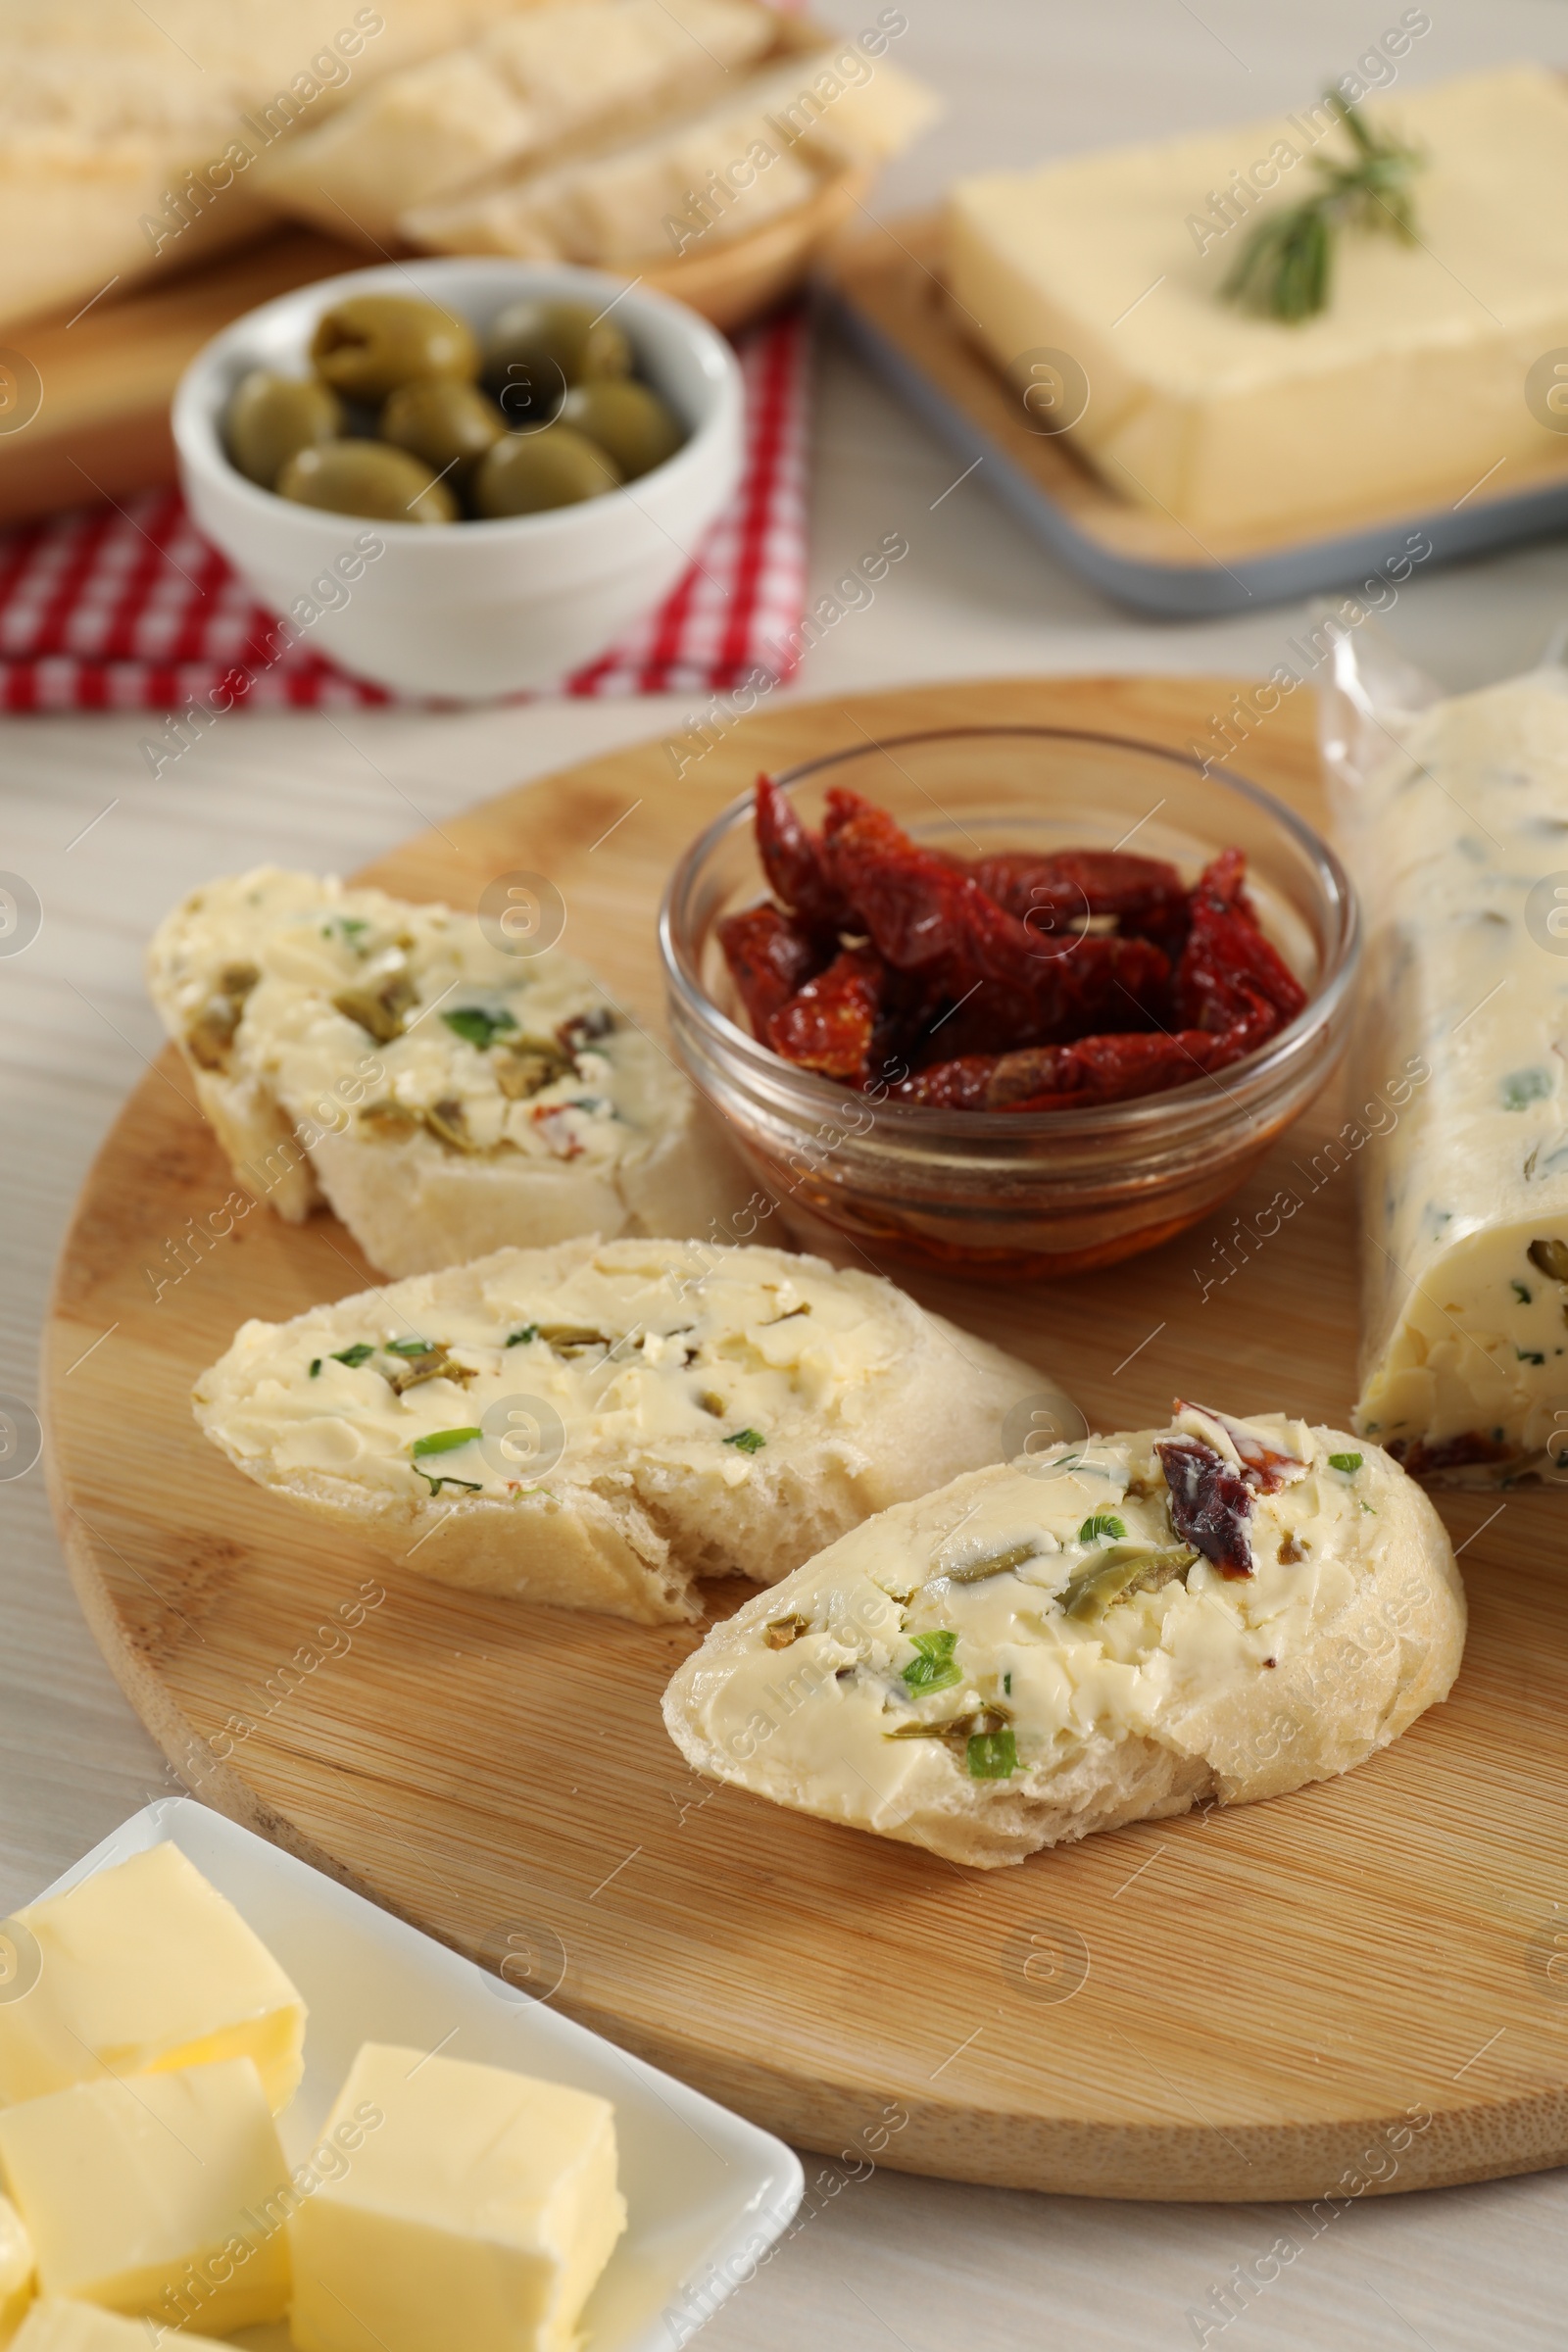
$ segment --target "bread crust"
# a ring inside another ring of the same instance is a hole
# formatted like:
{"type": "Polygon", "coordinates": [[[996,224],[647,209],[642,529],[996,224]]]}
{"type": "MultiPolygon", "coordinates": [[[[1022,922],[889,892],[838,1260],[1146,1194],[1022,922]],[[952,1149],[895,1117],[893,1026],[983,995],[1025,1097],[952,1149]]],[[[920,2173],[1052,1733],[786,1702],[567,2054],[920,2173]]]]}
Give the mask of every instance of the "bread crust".
{"type": "Polygon", "coordinates": [[[542,1248],[588,1234],[689,1238],[714,1231],[744,1198],[742,1180],[722,1135],[705,1109],[689,1092],[673,1103],[668,1121],[644,1150],[583,1174],[572,1162],[545,1165],[509,1155],[466,1159],[420,1132],[404,1140],[365,1139],[351,1127],[318,1137],[311,1154],[312,1187],[353,1234],[372,1262],[398,1278],[430,1272],[517,1245],[542,1248]]]}
{"type": "MultiPolygon", "coordinates": [[[[767,1628],[795,1615],[822,1622],[829,1592],[884,1642],[890,1618],[880,1617],[864,1575],[868,1546],[884,1527],[889,1543],[903,1543],[939,1503],[950,1521],[1018,1475],[1014,1466],[980,1469],[921,1502],[897,1506],[713,1629],[666,1689],[662,1711],[671,1739],[694,1769],[786,1805],[928,1848],[952,1861],[982,1868],[1020,1862],[1036,1850],[1141,1820],[1170,1817],[1207,1800],[1226,1805],[1272,1797],[1351,1769],[1398,1738],[1425,1709],[1447,1695],[1460,1661],[1465,1630],[1465,1594],[1446,1533],[1428,1496],[1384,1453],[1340,1432],[1313,1430],[1318,1458],[1357,1459],[1367,1517],[1348,1576],[1329,1579],[1300,1644],[1280,1643],[1278,1655],[1175,1690],[1149,1721],[1101,1726],[1004,1780],[972,1779],[958,1754],[934,1739],[908,1742],[896,1788],[878,1792],[860,1770],[834,1771],[835,1756],[850,1753],[851,1727],[830,1720],[854,1641],[802,1659],[792,1684],[777,1673],[741,1733],[724,1690],[726,1676],[742,1677],[767,1628]],[[822,1766],[808,1770],[802,1729],[808,1703],[819,1711],[822,1766]]],[[[1148,1449],[1153,1432],[1104,1442],[1148,1449]]]]}

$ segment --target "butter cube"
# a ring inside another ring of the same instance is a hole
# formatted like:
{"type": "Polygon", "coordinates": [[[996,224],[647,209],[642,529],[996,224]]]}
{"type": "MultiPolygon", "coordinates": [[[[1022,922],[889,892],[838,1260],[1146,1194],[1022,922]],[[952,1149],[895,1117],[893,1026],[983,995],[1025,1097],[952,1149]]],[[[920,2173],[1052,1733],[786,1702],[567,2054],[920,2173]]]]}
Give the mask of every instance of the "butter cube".
{"type": "Polygon", "coordinates": [[[289,2298],[288,2215],[297,2201],[255,2064],[243,2056],[194,2068],[83,2083],[0,2112],[0,2173],[31,2238],[40,2291],[156,2318],[172,2328],[190,2323],[214,2334],[283,2317],[289,2298]]]}
{"type": "Polygon", "coordinates": [[[8,2343],[25,2315],[34,2293],[34,2260],[31,2242],[19,2214],[9,2200],[0,2195],[0,2347],[8,2343]]]}
{"type": "MultiPolygon", "coordinates": [[[[20,2333],[14,2339],[9,2352],[149,2352],[149,2337],[145,2325],[104,2311],[96,2306],[61,2298],[43,2298],[33,2305],[20,2333]]],[[[180,2352],[224,2352],[212,2339],[181,2333],[180,2352]]]]}
{"type": "Polygon", "coordinates": [[[32,2099],[101,2075],[123,2076],[248,2055],[257,2064],[272,2113],[286,2105],[301,2078],[306,2009],[296,1988],[250,1927],[174,1844],[166,1842],[97,1874],[67,1893],[37,1902],[17,1914],[11,1928],[37,1979],[24,1995],[0,2006],[0,2104],[32,2099]]]}
{"type": "Polygon", "coordinates": [[[359,2053],[323,2135],[342,2123],[365,2132],[342,2176],[320,2185],[292,2223],[295,2281],[291,2333],[301,2352],[570,2352],[581,2309],[625,2226],[625,2205],[617,2190],[613,2109],[602,2098],[500,2069],[389,2045],[366,2044],[359,2053]]]}

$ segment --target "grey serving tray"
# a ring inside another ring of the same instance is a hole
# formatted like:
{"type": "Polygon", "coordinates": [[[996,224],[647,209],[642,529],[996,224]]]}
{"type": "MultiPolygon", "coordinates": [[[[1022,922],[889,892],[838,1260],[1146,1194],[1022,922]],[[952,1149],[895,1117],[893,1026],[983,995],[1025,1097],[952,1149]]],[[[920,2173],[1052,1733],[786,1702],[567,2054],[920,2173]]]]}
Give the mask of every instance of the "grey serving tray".
{"type": "Polygon", "coordinates": [[[838,250],[818,281],[818,300],[844,336],[968,466],[984,465],[980,478],[1052,552],[1109,597],[1152,615],[1190,618],[1234,613],[1330,589],[1349,590],[1393,562],[1443,563],[1568,528],[1568,436],[1560,470],[1533,476],[1504,490],[1481,486],[1411,513],[1395,510],[1272,541],[1227,536],[1205,546],[1181,521],[1123,501],[1077,460],[1062,440],[1031,431],[1002,377],[966,338],[939,281],[937,217],[919,216],[868,234],[838,250]]]}

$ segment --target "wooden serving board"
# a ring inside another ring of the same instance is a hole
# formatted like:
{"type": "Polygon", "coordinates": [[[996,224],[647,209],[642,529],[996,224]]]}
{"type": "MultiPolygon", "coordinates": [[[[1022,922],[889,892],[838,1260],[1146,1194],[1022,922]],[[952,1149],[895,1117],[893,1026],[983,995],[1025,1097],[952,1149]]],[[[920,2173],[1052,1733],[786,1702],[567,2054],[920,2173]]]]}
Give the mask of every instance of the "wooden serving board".
{"type": "MultiPolygon", "coordinates": [[[[365,1286],[370,1270],[330,1218],[291,1230],[259,1207],[215,1241],[233,1183],[171,1051],[131,1096],[87,1183],[61,1260],[46,1343],[50,1478],[63,1538],[84,1610],[122,1685],[186,1783],[210,1802],[756,2119],[811,2147],[936,2174],[1093,2195],[1253,2200],[1410,2188],[1530,2170],[1568,2158],[1568,1609],[1561,1496],[1445,1497],[1471,1592],[1473,1630],[1456,1695],[1362,1771],[1273,1802],[1133,1828],[985,1875],[780,1809],[691,1776],[661,1729],[659,1693],[698,1637],[462,1594],[360,1551],[237,1475],[194,1429],[187,1391],[247,1315],[281,1318],[365,1286]]],[[[1351,1395],[1355,1313],[1351,1179],[1299,1173],[1344,1107],[1322,1102],[1218,1217],[1152,1254],[1059,1285],[986,1290],[959,1277],[912,1277],[919,1298],[1059,1376],[1101,1429],[1161,1422],[1177,1390],[1243,1411],[1275,1405],[1342,1422],[1351,1395]],[[1262,1242],[1255,1213],[1288,1181],[1307,1205],[1262,1242]]],[[[553,875],[568,906],[568,944],[658,1021],[654,909],[673,856],[757,770],[902,729],[986,722],[1084,725],[1181,747],[1230,693],[1229,680],[989,681],[781,708],[736,727],[677,781],[665,747],[644,744],[509,795],[391,854],[366,877],[395,892],[472,907],[486,879],[519,866],[553,875]]],[[[1321,815],[1305,708],[1291,702],[1249,744],[1251,770],[1312,817],[1321,815]]]]}

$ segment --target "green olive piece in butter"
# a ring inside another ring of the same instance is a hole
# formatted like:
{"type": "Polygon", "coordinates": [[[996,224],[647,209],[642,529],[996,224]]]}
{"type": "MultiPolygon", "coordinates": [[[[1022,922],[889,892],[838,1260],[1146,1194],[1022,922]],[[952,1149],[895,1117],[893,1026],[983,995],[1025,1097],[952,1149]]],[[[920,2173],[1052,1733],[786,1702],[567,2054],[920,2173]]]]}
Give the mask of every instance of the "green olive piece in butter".
{"type": "Polygon", "coordinates": [[[405,296],[365,294],[346,298],[324,312],[317,323],[310,355],[318,375],[347,398],[379,403],[404,382],[432,377],[472,381],[479,371],[479,344],[466,321],[433,303],[405,296]]]}
{"type": "Polygon", "coordinates": [[[610,454],[627,481],[637,478],[668,460],[683,444],[686,434],[669,405],[642,384],[624,379],[606,379],[577,385],[565,395],[560,421],[587,435],[610,454]]]}
{"type": "Polygon", "coordinates": [[[311,507],[389,521],[421,524],[445,523],[458,519],[458,503],[446,483],[437,481],[426,465],[403,450],[373,441],[351,439],[304,450],[287,462],[275,485],[281,497],[311,507]]]}
{"type": "Polygon", "coordinates": [[[552,425],[532,434],[506,434],[483,458],[473,480],[471,496],[476,514],[483,518],[504,518],[542,512],[586,500],[619,486],[621,477],[611,457],[583,435],[564,425],[552,425]]]}
{"type": "Polygon", "coordinates": [[[301,450],[328,443],[343,431],[343,406],[329,386],[312,378],[292,378],[257,368],[245,375],[231,396],[224,419],[224,439],[231,462],[249,480],[270,491],[285,464],[301,450]]]}

